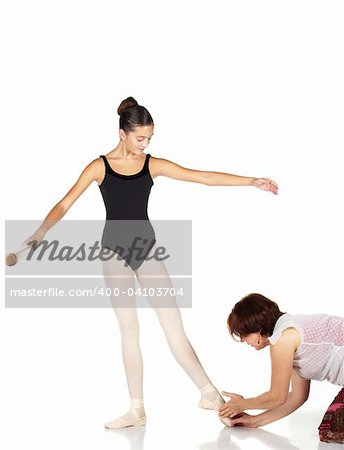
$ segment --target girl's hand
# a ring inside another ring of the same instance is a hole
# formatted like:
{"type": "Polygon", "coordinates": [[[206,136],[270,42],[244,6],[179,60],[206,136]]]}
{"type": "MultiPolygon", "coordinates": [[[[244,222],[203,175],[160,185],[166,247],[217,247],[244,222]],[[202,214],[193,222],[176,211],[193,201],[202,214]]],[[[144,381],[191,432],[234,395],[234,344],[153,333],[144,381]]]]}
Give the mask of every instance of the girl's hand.
{"type": "Polygon", "coordinates": [[[25,246],[25,245],[29,245],[35,250],[43,239],[45,234],[42,232],[36,231],[35,233],[26,239],[24,241],[22,245],[25,246]]]}
{"type": "Polygon", "coordinates": [[[272,192],[273,193],[276,195],[278,194],[278,186],[276,182],[268,178],[257,178],[253,181],[253,185],[258,188],[263,190],[272,192]]]}
{"type": "Polygon", "coordinates": [[[233,393],[222,391],[222,394],[227,397],[231,397],[231,400],[222,405],[219,410],[219,416],[222,417],[227,417],[231,418],[235,416],[244,411],[244,403],[245,399],[240,395],[233,393]]]}
{"type": "Polygon", "coordinates": [[[248,413],[242,413],[237,416],[231,419],[231,422],[232,426],[242,426],[252,428],[257,428],[256,421],[254,420],[255,418],[255,416],[247,414],[248,413]]]}

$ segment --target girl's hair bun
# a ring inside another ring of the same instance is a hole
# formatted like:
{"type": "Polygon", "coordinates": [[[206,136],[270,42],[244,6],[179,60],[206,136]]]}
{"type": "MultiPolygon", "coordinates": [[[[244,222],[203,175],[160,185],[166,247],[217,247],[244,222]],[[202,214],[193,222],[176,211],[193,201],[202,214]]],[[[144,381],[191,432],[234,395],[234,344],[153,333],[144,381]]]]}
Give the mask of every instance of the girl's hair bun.
{"type": "Polygon", "coordinates": [[[129,97],[121,102],[117,110],[119,117],[119,129],[121,129],[126,133],[134,131],[137,126],[143,126],[154,125],[153,119],[148,110],[143,106],[138,104],[138,103],[133,97],[129,97]]]}
{"type": "Polygon", "coordinates": [[[132,97],[129,97],[127,98],[121,102],[117,110],[118,115],[121,115],[125,109],[126,109],[133,106],[137,106],[139,105],[137,101],[132,97]]]}

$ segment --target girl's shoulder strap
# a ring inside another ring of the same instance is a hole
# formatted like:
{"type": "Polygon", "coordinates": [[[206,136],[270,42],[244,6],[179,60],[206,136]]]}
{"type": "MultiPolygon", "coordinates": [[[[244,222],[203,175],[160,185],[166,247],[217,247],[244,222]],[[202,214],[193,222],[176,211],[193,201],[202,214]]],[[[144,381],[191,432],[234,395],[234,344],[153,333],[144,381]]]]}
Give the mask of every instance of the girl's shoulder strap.
{"type": "Polygon", "coordinates": [[[111,172],[111,166],[110,166],[108,161],[106,157],[104,156],[106,155],[100,155],[100,158],[102,158],[104,162],[106,169],[106,171],[109,171],[109,168],[111,172]]]}

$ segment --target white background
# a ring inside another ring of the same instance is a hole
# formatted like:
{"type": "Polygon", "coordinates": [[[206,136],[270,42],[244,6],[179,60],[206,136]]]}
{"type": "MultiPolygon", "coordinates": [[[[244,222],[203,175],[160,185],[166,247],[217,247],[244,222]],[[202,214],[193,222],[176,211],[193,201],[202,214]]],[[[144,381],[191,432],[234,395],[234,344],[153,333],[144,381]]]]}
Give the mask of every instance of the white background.
{"type": "MultiPolygon", "coordinates": [[[[270,370],[268,349],[258,352],[230,339],[226,327],[227,316],[235,302],[250,292],[259,292],[278,302],[282,311],[293,313],[316,313],[343,315],[343,138],[343,84],[342,1],[137,2],[11,1],[2,4],[2,39],[2,116],[4,127],[2,151],[2,175],[6,219],[43,219],[53,206],[65,195],[88,163],[118,144],[118,104],[129,95],[149,110],[155,122],[155,133],[147,152],[187,167],[274,179],[281,186],[278,197],[252,187],[214,187],[162,178],[155,179],[149,206],[150,219],[193,219],[193,308],[182,310],[186,331],[206,370],[218,388],[254,397],[269,388],[270,370]]],[[[9,309],[1,311],[5,373],[3,381],[7,437],[6,449],[170,449],[295,449],[336,448],[318,442],[317,427],[339,387],[313,381],[309,401],[291,416],[258,430],[224,429],[214,413],[197,409],[198,392],[171,355],[152,310],[139,310],[145,373],[145,401],[148,420],[146,429],[105,432],[102,424],[127,411],[128,396],[120,350],[119,329],[112,309],[88,309],[9,309]]],[[[105,210],[97,183],[92,184],[62,219],[105,219],[105,210]]],[[[27,235],[18,237],[19,244],[35,230],[27,230],[27,235]]]]}

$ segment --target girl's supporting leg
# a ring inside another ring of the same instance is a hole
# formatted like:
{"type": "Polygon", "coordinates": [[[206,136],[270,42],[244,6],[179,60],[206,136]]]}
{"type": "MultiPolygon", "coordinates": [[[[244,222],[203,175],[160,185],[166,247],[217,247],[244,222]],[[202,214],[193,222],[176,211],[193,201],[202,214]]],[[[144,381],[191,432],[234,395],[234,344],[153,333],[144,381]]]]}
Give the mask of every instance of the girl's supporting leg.
{"type": "Polygon", "coordinates": [[[122,355],[124,364],[131,404],[128,412],[122,416],[104,425],[107,428],[120,428],[130,426],[144,425],[146,421],[143,400],[143,365],[141,352],[139,344],[139,326],[136,305],[136,297],[128,294],[128,288],[135,288],[135,274],[131,268],[124,266],[124,261],[118,261],[115,257],[103,262],[103,272],[107,287],[111,289],[111,294],[110,298],[118,322],[121,335],[122,355]]]}

